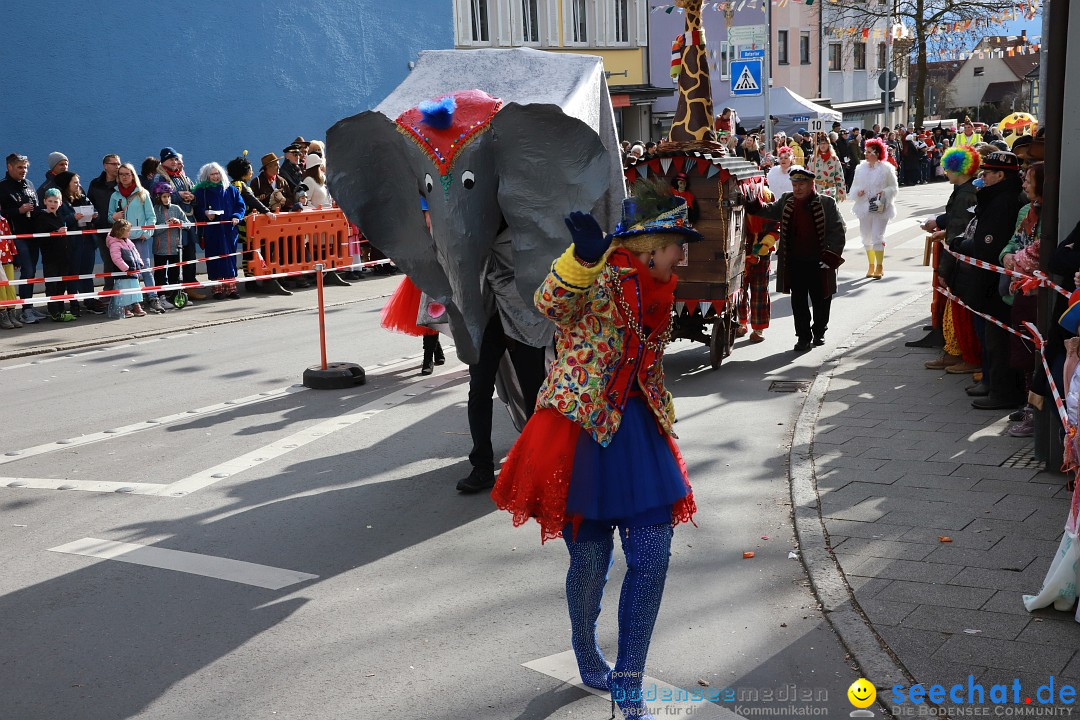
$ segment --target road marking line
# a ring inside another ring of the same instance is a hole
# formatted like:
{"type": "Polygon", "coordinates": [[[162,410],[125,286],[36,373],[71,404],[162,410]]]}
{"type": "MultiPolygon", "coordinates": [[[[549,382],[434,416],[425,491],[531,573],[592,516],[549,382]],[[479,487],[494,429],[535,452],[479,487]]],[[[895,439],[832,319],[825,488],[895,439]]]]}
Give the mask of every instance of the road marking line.
{"type": "MultiPolygon", "coordinates": [[[[15,451],[9,451],[0,457],[0,465],[48,453],[111,439],[223,410],[275,399],[306,390],[302,385],[294,385],[192,410],[182,412],[131,425],[15,451]]],[[[93,492],[114,492],[156,496],[185,495],[192,490],[173,487],[178,483],[124,482],[0,476],[0,487],[20,489],[75,490],[93,492]]],[[[197,489],[281,455],[282,451],[270,456],[277,442],[264,448],[178,482],[190,481],[192,488],[197,489]],[[246,464],[241,462],[245,458],[251,458],[246,464]]],[[[414,362],[422,356],[415,354],[390,362],[367,374],[369,378],[390,377],[402,367],[414,362]]],[[[401,403],[398,392],[368,404],[380,406],[376,413],[401,403]]],[[[430,390],[409,390],[416,382],[431,381],[431,377],[419,376],[406,385],[405,400],[424,394],[430,390]]],[[[278,442],[292,447],[281,448],[288,452],[316,439],[312,437],[301,442],[288,438],[278,442]]],[[[344,427],[340,417],[323,423],[332,426],[328,432],[322,432],[320,436],[344,427]]],[[[438,379],[440,385],[452,378],[442,375],[438,379]]],[[[374,414],[370,411],[349,425],[374,414]]]]}
{"type": "Polygon", "coordinates": [[[98,442],[124,436],[176,422],[221,411],[277,399],[308,389],[301,385],[292,385],[196,409],[165,416],[129,425],[71,438],[61,440],[15,451],[9,451],[0,457],[0,465],[48,453],[98,442]]]}
{"type": "Polygon", "coordinates": [[[42,478],[14,477],[0,477],[0,487],[57,490],[77,490],[93,492],[110,492],[131,493],[140,492],[146,495],[152,490],[164,487],[163,483],[151,483],[75,480],[42,478]]]}
{"type": "Polygon", "coordinates": [[[208,577],[275,590],[309,580],[318,579],[317,575],[225,558],[130,543],[104,540],[93,538],[84,538],[70,543],[49,549],[53,552],[112,560],[208,577]]]}
{"type": "MultiPolygon", "coordinates": [[[[609,693],[582,684],[573,652],[572,650],[524,663],[522,666],[606,699],[610,699],[609,693]]],[[[655,712],[662,706],[664,715],[675,715],[707,720],[743,719],[737,713],[707,701],[669,700],[650,702],[646,699],[646,705],[655,712]]],[[[655,686],[657,697],[686,697],[690,692],[645,675],[642,686],[648,692],[655,686]]],[[[707,692],[706,689],[699,688],[693,692],[707,692]]]]}
{"type": "Polygon", "coordinates": [[[345,414],[324,421],[240,456],[167,485],[154,488],[148,491],[137,490],[136,494],[166,495],[177,496],[190,493],[284,455],[319,439],[368,419],[382,412],[424,395],[441,386],[467,377],[467,369],[459,365],[459,369],[437,376],[421,376],[409,381],[397,391],[370,401],[345,414]],[[424,389],[415,389],[418,383],[425,383],[424,389]]]}
{"type": "Polygon", "coordinates": [[[138,341],[106,346],[75,353],[67,353],[53,357],[47,357],[7,366],[0,366],[0,372],[52,363],[62,360],[77,359],[88,356],[101,354],[120,349],[129,348],[179,337],[195,335],[196,333],[190,331],[138,341]]]}

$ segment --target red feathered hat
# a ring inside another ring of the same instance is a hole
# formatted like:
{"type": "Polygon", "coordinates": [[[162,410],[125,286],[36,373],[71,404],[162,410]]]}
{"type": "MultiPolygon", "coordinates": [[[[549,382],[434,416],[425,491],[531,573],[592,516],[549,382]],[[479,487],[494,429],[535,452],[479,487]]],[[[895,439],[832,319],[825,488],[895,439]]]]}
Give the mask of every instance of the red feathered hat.
{"type": "Polygon", "coordinates": [[[873,147],[877,152],[878,157],[880,161],[889,161],[889,153],[887,145],[880,138],[873,138],[865,141],[864,150],[868,150],[873,147]]]}

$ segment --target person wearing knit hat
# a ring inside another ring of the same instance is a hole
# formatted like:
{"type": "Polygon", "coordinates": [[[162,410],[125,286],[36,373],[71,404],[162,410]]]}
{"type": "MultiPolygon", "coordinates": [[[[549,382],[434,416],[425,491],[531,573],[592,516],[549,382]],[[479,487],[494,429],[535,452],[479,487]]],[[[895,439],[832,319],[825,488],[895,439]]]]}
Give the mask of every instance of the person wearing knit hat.
{"type": "Polygon", "coordinates": [[[180,157],[175,149],[171,147],[167,146],[162,148],[159,154],[159,158],[161,163],[163,163],[171,159],[180,157]]]}
{"type": "MultiPolygon", "coordinates": [[[[44,278],[51,278],[71,274],[70,265],[69,238],[65,235],[55,235],[39,239],[44,278]]],[[[35,233],[56,233],[67,228],[65,222],[59,211],[62,204],[61,191],[54,187],[46,190],[43,195],[42,207],[35,211],[33,219],[33,229],[35,233]]],[[[47,304],[48,315],[55,322],[68,322],[76,320],[76,316],[67,310],[64,301],[52,301],[47,304]]],[[[66,293],[66,282],[61,280],[46,282],[46,295],[52,297],[66,293]]]]}
{"type": "Polygon", "coordinates": [[[69,160],[67,156],[57,150],[48,155],[47,163],[48,169],[45,175],[45,180],[37,189],[37,194],[39,202],[43,203],[45,192],[51,188],[58,188],[56,182],[56,178],[60,173],[68,171],[69,167],[69,160]]]}
{"type": "Polygon", "coordinates": [[[888,152],[885,143],[878,139],[866,140],[864,147],[865,159],[856,167],[850,192],[854,202],[853,212],[859,220],[861,240],[868,258],[869,267],[865,278],[880,279],[883,275],[883,264],[886,230],[889,221],[896,216],[895,199],[898,193],[898,183],[895,170],[888,160],[888,152]]]}
{"type": "Polygon", "coordinates": [[[497,507],[512,513],[515,526],[536,518],[542,541],[562,536],[570,555],[565,588],[573,652],[583,684],[609,692],[625,717],[648,717],[641,692],[649,646],[666,580],[674,525],[691,521],[697,509],[685,467],[674,440],[675,409],[671,394],[665,389],[662,360],[671,335],[677,263],[683,258],[685,244],[702,238],[688,223],[686,201],[673,195],[666,179],[636,182],[633,197],[624,200],[622,223],[609,235],[588,212],[572,212],[565,220],[572,243],[554,263],[535,295],[535,306],[556,325],[556,357],[537,398],[536,408],[502,466],[491,495],[497,507]],[[598,646],[596,628],[613,553],[615,527],[628,565],[618,604],[618,655],[612,669],[598,646]]]}

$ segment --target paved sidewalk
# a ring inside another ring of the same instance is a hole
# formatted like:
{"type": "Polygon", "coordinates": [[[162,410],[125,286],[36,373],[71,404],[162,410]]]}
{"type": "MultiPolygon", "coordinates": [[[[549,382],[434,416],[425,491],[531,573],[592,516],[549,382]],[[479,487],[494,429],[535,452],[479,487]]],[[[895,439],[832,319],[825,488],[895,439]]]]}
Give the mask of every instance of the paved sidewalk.
{"type": "MultiPolygon", "coordinates": [[[[317,307],[316,287],[294,290],[291,296],[246,293],[247,284],[241,284],[239,300],[208,300],[196,302],[182,310],[169,309],[164,315],[149,314],[145,317],[120,320],[87,314],[75,322],[57,323],[46,320],[20,329],[0,331],[0,360],[74,349],[171,333],[281,314],[309,311],[317,307]]],[[[346,287],[327,285],[324,289],[324,301],[326,307],[390,297],[403,276],[399,273],[389,276],[366,273],[364,278],[346,287]]]]}
{"type": "Polygon", "coordinates": [[[969,673],[985,685],[1019,678],[1027,693],[1054,678],[1080,685],[1080,626],[1070,614],[1049,610],[1028,614],[1020,595],[1037,593],[1061,537],[1069,501],[1064,475],[1001,466],[1005,461],[1032,441],[1007,437],[1007,412],[974,410],[963,390],[971,378],[923,368],[936,351],[905,348],[904,341],[920,337],[928,316],[928,295],[888,316],[845,349],[834,368],[814,429],[812,453],[821,510],[829,545],[871,626],[912,676],[924,684],[966,682],[969,673]]]}

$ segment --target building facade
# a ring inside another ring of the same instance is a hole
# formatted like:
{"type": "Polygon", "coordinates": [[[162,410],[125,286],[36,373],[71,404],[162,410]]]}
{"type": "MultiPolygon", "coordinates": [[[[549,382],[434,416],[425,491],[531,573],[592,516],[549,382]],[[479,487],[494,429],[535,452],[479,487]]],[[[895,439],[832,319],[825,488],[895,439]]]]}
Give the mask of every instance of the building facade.
{"type": "Polygon", "coordinates": [[[1035,89],[1027,76],[1039,66],[1039,55],[1029,43],[1026,34],[1019,36],[990,36],[983,38],[961,65],[949,84],[949,97],[952,110],[966,109],[973,119],[995,122],[1001,117],[1014,111],[1031,112],[1031,102],[1029,94],[1035,89]],[[982,118],[982,109],[987,106],[994,106],[986,109],[999,117],[982,118]]]}
{"type": "Polygon", "coordinates": [[[85,188],[101,170],[101,156],[114,151],[136,164],[168,145],[183,153],[189,175],[210,160],[224,163],[247,149],[253,162],[271,150],[277,154],[296,137],[321,138],[335,121],[375,106],[403,80],[421,50],[453,48],[453,9],[446,0],[410,0],[407,14],[380,0],[308,0],[301,5],[285,0],[241,0],[229,3],[188,4],[151,2],[66,4],[63,10],[63,40],[58,42],[57,23],[44,22],[40,7],[30,3],[1,3],[0,27],[18,28],[18,42],[4,43],[7,68],[25,67],[6,76],[0,142],[3,154],[19,151],[31,157],[31,180],[42,182],[47,154],[58,149],[68,155],[85,188]]]}
{"type": "Polygon", "coordinates": [[[648,0],[454,0],[455,47],[463,49],[485,47],[491,48],[527,46],[549,51],[595,55],[603,58],[620,137],[634,139],[647,137],[651,120],[651,106],[658,97],[674,94],[674,88],[652,86],[646,51],[649,45],[648,0]]]}
{"type": "Polygon", "coordinates": [[[859,15],[827,2],[820,4],[823,15],[823,45],[824,55],[820,69],[822,80],[823,94],[831,99],[831,107],[843,113],[845,126],[871,127],[875,123],[891,126],[901,123],[907,124],[908,72],[904,38],[895,38],[891,53],[887,39],[890,32],[896,34],[899,26],[887,18],[875,17],[871,14],[859,15]],[[891,58],[893,72],[898,76],[898,84],[894,91],[888,119],[884,115],[885,109],[879,80],[886,71],[891,58]]]}
{"type": "MultiPolygon", "coordinates": [[[[818,70],[821,56],[819,7],[792,2],[783,7],[772,7],[771,35],[773,44],[772,65],[773,87],[785,86],[807,99],[820,99],[820,79],[818,70]]],[[[766,17],[760,3],[739,3],[743,8],[726,12],[714,3],[705,3],[702,14],[710,62],[710,73],[715,109],[718,114],[730,98],[730,61],[739,57],[742,50],[760,48],[765,46],[734,45],[729,40],[729,27],[765,26],[766,17]]],[[[649,62],[656,85],[669,84],[675,89],[677,83],[670,78],[671,45],[675,38],[684,32],[685,17],[679,9],[669,13],[661,10],[649,14],[649,31],[650,37],[649,62]]],[[[654,114],[653,139],[665,137],[676,108],[677,97],[658,99],[653,108],[654,114]]]]}

